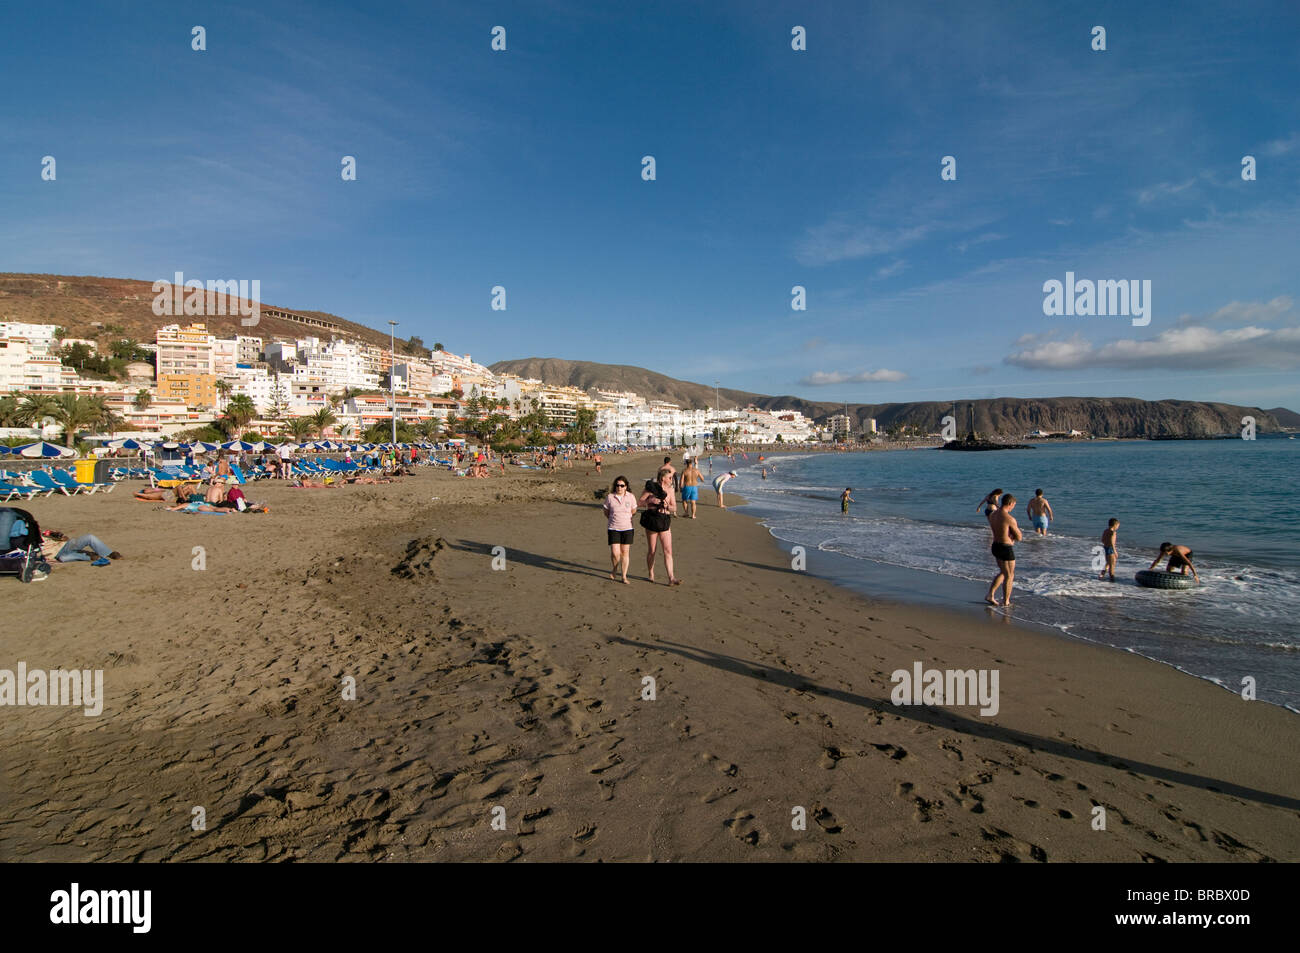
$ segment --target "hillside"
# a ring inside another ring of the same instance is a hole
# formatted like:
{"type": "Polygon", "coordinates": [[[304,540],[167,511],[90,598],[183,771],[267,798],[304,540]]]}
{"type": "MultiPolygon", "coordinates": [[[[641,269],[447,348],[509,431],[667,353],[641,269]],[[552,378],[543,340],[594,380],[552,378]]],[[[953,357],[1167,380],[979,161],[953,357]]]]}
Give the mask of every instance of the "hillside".
{"type": "MultiPolygon", "coordinates": [[[[329,331],[262,314],[257,327],[244,327],[239,314],[200,316],[154,316],[152,281],[93,277],[0,273],[0,320],[40,324],[53,324],[64,328],[68,337],[92,339],[128,337],[143,342],[153,342],[157,328],[172,323],[204,322],[217,335],[243,334],[268,338],[279,337],[294,338],[312,335],[329,338],[329,331]],[[105,330],[110,326],[123,329],[111,335],[105,330]]],[[[278,306],[263,302],[263,307],[290,311],[337,325],[337,334],[387,348],[389,343],[388,334],[328,313],[278,306]]],[[[225,310],[232,310],[236,301],[229,299],[225,310]]],[[[399,338],[397,345],[399,352],[404,344],[399,338]]]]}
{"type": "MultiPolygon", "coordinates": [[[[1098,436],[1119,437],[1177,436],[1209,436],[1239,432],[1243,415],[1255,416],[1259,431],[1267,432],[1282,429],[1272,412],[1229,404],[1166,400],[1152,402],[1133,398],[1087,398],[1065,397],[1040,399],[1008,398],[957,402],[958,432],[965,433],[973,403],[976,429],[981,433],[1019,436],[1034,430],[1057,431],[1075,429],[1098,436]]],[[[664,400],[695,409],[714,406],[714,389],[706,385],[683,381],[637,367],[555,359],[531,358],[498,362],[490,366],[493,371],[540,379],[547,384],[634,391],[650,399],[664,400]]],[[[943,417],[954,413],[953,402],[911,402],[878,404],[848,404],[848,413],[860,426],[873,417],[882,431],[897,426],[914,426],[925,431],[939,431],[943,417]]],[[[791,409],[819,421],[844,411],[843,403],[811,401],[790,395],[768,396],[723,388],[720,392],[723,408],[752,404],[763,410],[791,409]]]]}
{"type": "MultiPolygon", "coordinates": [[[[512,373],[524,378],[534,378],[549,384],[574,386],[586,390],[599,389],[634,392],[649,400],[664,400],[689,408],[714,407],[716,390],[711,386],[679,380],[636,366],[602,364],[553,358],[529,358],[503,361],[489,366],[494,373],[512,373]]],[[[764,395],[722,388],[720,394],[722,407],[743,406],[760,399],[764,399],[764,395]]]]}
{"type": "Polygon", "coordinates": [[[1292,430],[1300,430],[1300,414],[1285,408],[1280,407],[1265,411],[1275,418],[1283,429],[1292,430]]]}

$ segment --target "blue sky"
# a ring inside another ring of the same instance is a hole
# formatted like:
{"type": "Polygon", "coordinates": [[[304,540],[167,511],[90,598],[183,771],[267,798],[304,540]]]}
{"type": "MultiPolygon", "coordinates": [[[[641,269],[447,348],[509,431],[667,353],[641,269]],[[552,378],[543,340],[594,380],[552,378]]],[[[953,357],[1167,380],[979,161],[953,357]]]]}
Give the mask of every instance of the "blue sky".
{"type": "Polygon", "coordinates": [[[683,378],[767,393],[864,402],[1004,396],[1106,395],[1214,400],[1300,408],[1300,7],[1291,0],[1247,3],[577,3],[188,4],[123,1],[5,6],[0,23],[5,94],[0,110],[0,270],[141,278],[259,279],[267,304],[328,311],[473,355],[482,362],[539,355],[638,365],[683,378]],[[1151,280],[1152,323],[1135,328],[1126,317],[1046,317],[1042,283],[1070,271],[1081,278],[1151,280]],[[341,156],[357,157],[357,181],[340,179],[341,156]],[[507,288],[507,311],[489,309],[493,285],[507,288]],[[57,181],[40,180],[42,156],[57,158],[57,181]],[[807,311],[790,310],[792,286],[807,288],[807,311]],[[1257,181],[1241,180],[1242,156],[1257,157],[1257,181]],[[940,180],[942,156],[957,158],[957,180],[940,180]],[[657,180],[641,180],[641,156],[656,157],[657,180]],[[494,25],[506,27],[506,52],[489,49],[494,25]],[[794,25],[807,28],[807,51],[790,49],[794,25]],[[207,51],[190,49],[194,24],[206,28],[207,51]],[[1093,26],[1105,26],[1107,51],[1091,50],[1093,26]]]}

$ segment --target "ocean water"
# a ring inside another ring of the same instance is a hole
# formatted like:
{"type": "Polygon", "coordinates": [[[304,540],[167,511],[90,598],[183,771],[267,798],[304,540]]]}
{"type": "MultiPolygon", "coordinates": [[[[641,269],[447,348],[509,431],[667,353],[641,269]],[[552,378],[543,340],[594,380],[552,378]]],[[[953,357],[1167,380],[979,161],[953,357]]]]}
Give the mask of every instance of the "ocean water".
{"type": "Polygon", "coordinates": [[[924,449],[869,453],[768,455],[769,476],[761,480],[756,454],[736,458],[734,491],[751,501],[744,510],[759,517],[777,539],[809,549],[809,568],[868,594],[1006,613],[1014,620],[1144,655],[1239,693],[1246,675],[1255,678],[1257,698],[1300,712],[1300,499],[1296,495],[1300,440],[1262,438],[1258,440],[1103,442],[1035,445],[1034,450],[962,453],[924,449]],[[978,503],[996,486],[1017,496],[1016,516],[1026,537],[1017,547],[1016,587],[1011,610],[985,610],[981,602],[996,568],[988,549],[992,537],[978,503]],[[1191,547],[1204,586],[1190,592],[1137,587],[1133,573],[1149,566],[1164,539],[1191,547]],[[1120,518],[1116,583],[1098,581],[1093,552],[1110,517],[1120,518]],[[1034,536],[1024,506],[1041,486],[1057,517],[1045,539],[1034,536]],[[838,498],[850,486],[855,500],[848,517],[840,515],[838,498]]]}

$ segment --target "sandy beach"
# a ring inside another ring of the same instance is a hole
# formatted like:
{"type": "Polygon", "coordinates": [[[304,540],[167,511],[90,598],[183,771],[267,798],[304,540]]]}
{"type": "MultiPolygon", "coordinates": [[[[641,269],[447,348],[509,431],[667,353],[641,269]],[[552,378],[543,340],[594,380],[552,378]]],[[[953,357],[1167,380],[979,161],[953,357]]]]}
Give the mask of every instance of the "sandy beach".
{"type": "Polygon", "coordinates": [[[791,568],[790,557],[743,509],[720,511],[706,489],[697,521],[673,521],[680,588],[645,581],[643,530],[637,529],[630,586],[612,583],[596,491],[624,472],[639,487],[656,460],[614,456],[599,477],[585,468],[469,480],[427,471],[392,485],[308,491],[262,482],[247,494],[272,506],[269,515],[183,515],[132,500],[128,484],[108,496],[44,499],[26,505],[47,529],[96,534],[127,557],[109,567],[57,563],[48,581],[27,585],[4,577],[0,667],[104,669],[105,704],[98,718],[64,707],[0,707],[0,859],[50,861],[336,860],[873,861],[1292,861],[1300,859],[1300,718],[1135,656],[982,618],[864,599],[791,568]],[[975,706],[894,706],[890,672],[922,667],[999,671],[998,714],[985,718],[975,706]],[[643,699],[644,677],[654,678],[655,700],[643,699]],[[355,678],[356,700],[344,699],[345,677],[355,678]],[[492,827],[494,807],[504,808],[504,831],[492,827]],[[1105,808],[1105,830],[1093,829],[1096,806],[1105,808]],[[791,827],[803,807],[807,830],[791,827]]]}

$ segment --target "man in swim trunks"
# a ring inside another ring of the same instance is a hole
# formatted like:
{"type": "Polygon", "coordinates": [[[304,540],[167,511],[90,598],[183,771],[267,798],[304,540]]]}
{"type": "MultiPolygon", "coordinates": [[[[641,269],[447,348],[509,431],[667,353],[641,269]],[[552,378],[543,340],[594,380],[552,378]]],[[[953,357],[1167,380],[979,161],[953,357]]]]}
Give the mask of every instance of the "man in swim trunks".
{"type": "Polygon", "coordinates": [[[1032,524],[1036,533],[1041,536],[1046,536],[1050,520],[1054,519],[1054,514],[1049,503],[1043,495],[1043,490],[1040,488],[1035,490],[1035,497],[1027,505],[1027,512],[1031,519],[1032,524]]]}
{"type": "Polygon", "coordinates": [[[852,488],[846,488],[846,490],[842,493],[840,498],[842,515],[847,515],[849,511],[849,503],[856,502],[851,496],[852,488]]]}
{"type": "Polygon", "coordinates": [[[693,458],[688,460],[686,468],[681,474],[682,502],[687,518],[696,519],[699,495],[699,485],[702,481],[703,477],[693,458]]]}
{"type": "Polygon", "coordinates": [[[1116,546],[1117,532],[1121,522],[1116,518],[1111,518],[1108,523],[1108,527],[1101,537],[1101,541],[1103,545],[1105,560],[1105,566],[1098,579],[1104,579],[1108,572],[1111,583],[1115,581],[1115,570],[1117,558],[1116,546]]]}
{"type": "Polygon", "coordinates": [[[990,605],[999,605],[994,596],[999,587],[1004,587],[1004,598],[1000,605],[1010,607],[1014,581],[1015,561],[1014,544],[1024,537],[1013,514],[1016,498],[1008,492],[1001,497],[1000,505],[988,518],[993,535],[992,554],[998,565],[998,572],[991,584],[985,601],[990,605]]]}
{"type": "Polygon", "coordinates": [[[1172,573],[1179,572],[1183,575],[1187,575],[1189,570],[1199,584],[1200,580],[1191,561],[1193,554],[1188,547],[1167,542],[1162,542],[1159,553],[1148,569],[1153,569],[1163,558],[1168,557],[1168,562],[1165,571],[1172,573]]]}

